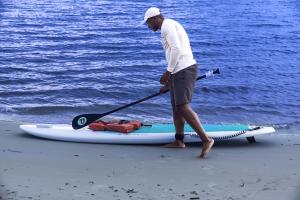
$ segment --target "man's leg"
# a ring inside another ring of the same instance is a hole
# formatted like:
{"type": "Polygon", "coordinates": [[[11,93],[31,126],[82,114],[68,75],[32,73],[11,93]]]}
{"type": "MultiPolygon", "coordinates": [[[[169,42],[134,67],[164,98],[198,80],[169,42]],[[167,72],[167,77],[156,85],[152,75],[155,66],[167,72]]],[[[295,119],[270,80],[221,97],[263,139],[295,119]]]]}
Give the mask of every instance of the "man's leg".
{"type": "Polygon", "coordinates": [[[185,120],[175,108],[174,106],[173,109],[173,119],[175,127],[176,133],[175,132],[176,136],[175,134],[176,141],[175,141],[172,143],[165,145],[165,147],[172,148],[185,148],[185,145],[183,141],[184,135],[184,128],[185,120]]]}
{"type": "Polygon", "coordinates": [[[204,129],[203,128],[199,119],[198,115],[194,112],[189,104],[184,104],[176,107],[176,109],[181,116],[185,119],[188,124],[192,127],[202,140],[203,146],[202,152],[199,157],[202,158],[206,157],[212,147],[214,143],[214,140],[209,138],[206,134],[204,129]]]}

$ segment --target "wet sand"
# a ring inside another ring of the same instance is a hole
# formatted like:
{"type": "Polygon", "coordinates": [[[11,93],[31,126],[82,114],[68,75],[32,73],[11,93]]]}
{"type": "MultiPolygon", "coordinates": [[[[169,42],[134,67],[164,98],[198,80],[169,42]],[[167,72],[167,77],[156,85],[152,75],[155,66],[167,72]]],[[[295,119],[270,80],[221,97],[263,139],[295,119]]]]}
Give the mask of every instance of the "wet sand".
{"type": "Polygon", "coordinates": [[[217,142],[207,159],[196,159],[201,151],[201,144],[188,145],[186,149],[170,149],[157,145],[112,145],[63,142],[41,139],[27,135],[18,128],[19,123],[1,121],[0,124],[0,199],[35,199],[48,200],[59,199],[63,200],[96,199],[114,200],[139,199],[151,200],[172,199],[230,200],[245,199],[255,199],[272,200],[276,199],[293,200],[300,200],[300,133],[296,134],[280,133],[257,137],[257,143],[251,145],[244,139],[217,142]]]}

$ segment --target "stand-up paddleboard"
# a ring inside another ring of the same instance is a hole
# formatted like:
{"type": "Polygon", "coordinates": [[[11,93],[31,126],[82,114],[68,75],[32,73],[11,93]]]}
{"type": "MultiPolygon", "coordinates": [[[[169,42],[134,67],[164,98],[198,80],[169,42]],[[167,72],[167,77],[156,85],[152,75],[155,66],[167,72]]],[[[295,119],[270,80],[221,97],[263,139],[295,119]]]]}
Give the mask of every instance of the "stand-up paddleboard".
{"type": "MultiPolygon", "coordinates": [[[[78,130],[74,130],[71,125],[63,124],[26,124],[19,127],[29,134],[34,136],[48,139],[73,142],[97,143],[120,144],[162,144],[174,141],[175,128],[173,124],[160,124],[144,125],[139,129],[128,134],[109,131],[92,131],[86,127],[78,130]]],[[[207,125],[209,124],[203,126],[208,136],[217,140],[239,138],[246,138],[251,143],[255,142],[255,136],[265,134],[269,134],[275,132],[274,127],[253,126],[245,125],[207,125]]],[[[187,143],[199,142],[201,141],[198,135],[194,132],[192,128],[186,125],[185,128],[185,134],[184,141],[187,143]]]]}

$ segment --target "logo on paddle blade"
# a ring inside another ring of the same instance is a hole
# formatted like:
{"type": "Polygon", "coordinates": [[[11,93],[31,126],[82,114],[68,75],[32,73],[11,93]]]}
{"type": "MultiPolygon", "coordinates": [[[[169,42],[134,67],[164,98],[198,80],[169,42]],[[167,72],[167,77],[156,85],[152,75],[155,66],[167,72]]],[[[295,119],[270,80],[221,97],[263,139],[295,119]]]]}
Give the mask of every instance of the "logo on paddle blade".
{"type": "Polygon", "coordinates": [[[86,117],[82,117],[78,119],[77,124],[80,126],[84,125],[85,123],[86,125],[87,119],[86,117]]]}

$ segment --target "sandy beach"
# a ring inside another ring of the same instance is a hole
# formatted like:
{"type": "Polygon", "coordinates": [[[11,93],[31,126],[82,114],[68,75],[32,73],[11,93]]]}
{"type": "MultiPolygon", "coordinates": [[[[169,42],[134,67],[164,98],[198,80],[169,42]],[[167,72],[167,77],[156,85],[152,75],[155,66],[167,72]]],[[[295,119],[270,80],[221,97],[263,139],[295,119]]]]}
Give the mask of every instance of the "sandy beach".
{"type": "Polygon", "coordinates": [[[77,143],[54,141],[37,138],[27,135],[19,129],[19,123],[1,121],[0,126],[0,189],[1,199],[35,199],[48,200],[59,199],[63,200],[96,199],[114,200],[135,199],[175,199],[228,200],[247,199],[272,200],[276,199],[287,200],[300,200],[300,134],[279,133],[257,137],[257,143],[251,145],[244,139],[216,142],[215,146],[207,159],[202,160],[195,158],[200,152],[200,144],[188,145],[187,149],[169,149],[156,145],[112,145],[77,143]]]}

